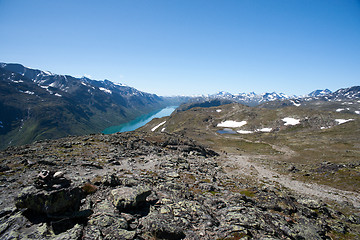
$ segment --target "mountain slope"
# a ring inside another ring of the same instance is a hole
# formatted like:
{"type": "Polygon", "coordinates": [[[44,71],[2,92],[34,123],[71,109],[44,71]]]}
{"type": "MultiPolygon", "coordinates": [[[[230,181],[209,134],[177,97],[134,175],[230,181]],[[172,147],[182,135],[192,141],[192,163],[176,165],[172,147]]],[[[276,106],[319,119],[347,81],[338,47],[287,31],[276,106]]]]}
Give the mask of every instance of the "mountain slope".
{"type": "Polygon", "coordinates": [[[142,92],[127,86],[115,84],[107,80],[97,81],[86,78],[77,78],[66,75],[59,75],[25,67],[19,64],[10,64],[0,63],[0,70],[0,148],[12,145],[26,144],[37,140],[63,137],[69,135],[79,135],[99,132],[107,127],[128,121],[140,115],[167,106],[167,101],[155,95],[142,92]]]}
{"type": "Polygon", "coordinates": [[[293,177],[301,180],[312,181],[351,191],[358,191],[358,185],[360,180],[358,173],[359,160],[358,156],[360,151],[359,141],[360,127],[360,115],[350,111],[339,111],[319,109],[299,106],[290,106],[271,109],[259,107],[249,107],[235,103],[216,107],[204,108],[198,107],[185,111],[173,113],[171,116],[154,120],[138,130],[152,132],[175,133],[184,135],[212,148],[219,152],[225,151],[230,154],[248,156],[255,161],[262,159],[267,160],[258,164],[267,164],[281,173],[288,173],[286,169],[294,166],[302,171],[297,172],[293,177]],[[334,167],[334,171],[329,174],[321,172],[324,167],[329,168],[334,167]]]}

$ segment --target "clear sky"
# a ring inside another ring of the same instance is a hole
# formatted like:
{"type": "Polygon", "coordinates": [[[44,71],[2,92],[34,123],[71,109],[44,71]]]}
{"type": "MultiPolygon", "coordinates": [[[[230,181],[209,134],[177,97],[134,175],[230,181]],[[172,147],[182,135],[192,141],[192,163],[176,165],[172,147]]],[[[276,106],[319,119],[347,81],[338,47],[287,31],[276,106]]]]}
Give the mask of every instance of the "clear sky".
{"type": "Polygon", "coordinates": [[[360,1],[352,0],[164,0],[112,0],[60,0],[0,0],[0,61],[21,63],[26,66],[50,71],[54,73],[88,77],[99,80],[108,79],[115,82],[120,82],[144,91],[164,95],[180,95],[211,94],[222,90],[234,93],[254,91],[258,93],[274,91],[302,95],[314,90],[327,88],[335,90],[360,84],[360,1]]]}

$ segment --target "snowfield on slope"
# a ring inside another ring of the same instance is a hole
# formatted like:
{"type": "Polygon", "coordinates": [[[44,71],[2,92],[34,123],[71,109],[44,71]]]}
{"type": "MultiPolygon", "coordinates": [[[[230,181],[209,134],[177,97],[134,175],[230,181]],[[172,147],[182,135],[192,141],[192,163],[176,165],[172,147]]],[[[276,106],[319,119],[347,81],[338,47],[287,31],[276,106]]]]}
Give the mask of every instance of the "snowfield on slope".
{"type": "Polygon", "coordinates": [[[253,131],[243,130],[238,130],[240,131],[236,131],[240,134],[248,134],[255,133],[253,131]]]}
{"type": "Polygon", "coordinates": [[[100,87],[99,88],[100,90],[110,94],[112,94],[112,91],[108,89],[100,87]]]}
{"type": "Polygon", "coordinates": [[[296,125],[300,123],[300,119],[290,118],[292,117],[285,117],[287,118],[284,118],[281,120],[285,122],[284,126],[285,125],[296,125]]]}
{"type": "Polygon", "coordinates": [[[152,133],[153,132],[158,128],[167,122],[165,121],[162,122],[151,129],[152,133]]]}
{"type": "Polygon", "coordinates": [[[335,120],[339,125],[350,121],[353,121],[355,119],[346,119],[348,120],[344,119],[335,119],[335,120]]]}
{"type": "Polygon", "coordinates": [[[227,121],[222,122],[218,124],[217,123],[217,127],[223,127],[236,128],[241,127],[247,124],[247,121],[243,121],[239,122],[231,120],[227,120],[227,121]]]}

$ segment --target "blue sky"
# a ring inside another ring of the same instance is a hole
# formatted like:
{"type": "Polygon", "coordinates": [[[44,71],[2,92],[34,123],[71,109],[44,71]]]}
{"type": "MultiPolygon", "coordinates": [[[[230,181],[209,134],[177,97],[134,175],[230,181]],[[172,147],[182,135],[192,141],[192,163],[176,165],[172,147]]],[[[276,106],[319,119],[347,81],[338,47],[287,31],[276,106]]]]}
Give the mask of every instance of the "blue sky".
{"type": "Polygon", "coordinates": [[[302,95],[316,89],[328,88],[332,90],[356,85],[360,85],[360,1],[350,0],[223,0],[193,0],[189,1],[167,0],[142,1],[134,0],[80,1],[64,0],[60,1],[38,0],[0,0],[0,61],[21,63],[27,66],[57,73],[78,76],[87,76],[99,80],[108,79],[115,82],[120,82],[144,91],[164,95],[180,95],[211,94],[221,90],[233,93],[256,91],[257,93],[274,91],[302,95]]]}

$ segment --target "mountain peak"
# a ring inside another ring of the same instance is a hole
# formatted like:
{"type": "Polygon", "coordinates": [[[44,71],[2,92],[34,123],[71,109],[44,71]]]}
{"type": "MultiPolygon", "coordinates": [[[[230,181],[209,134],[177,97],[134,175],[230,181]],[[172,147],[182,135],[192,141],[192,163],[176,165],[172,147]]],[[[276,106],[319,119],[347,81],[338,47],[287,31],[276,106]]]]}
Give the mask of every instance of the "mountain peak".
{"type": "Polygon", "coordinates": [[[307,97],[315,97],[324,96],[332,93],[332,91],[328,89],[324,89],[326,90],[317,90],[313,91],[307,95],[309,96],[307,97]]]}

